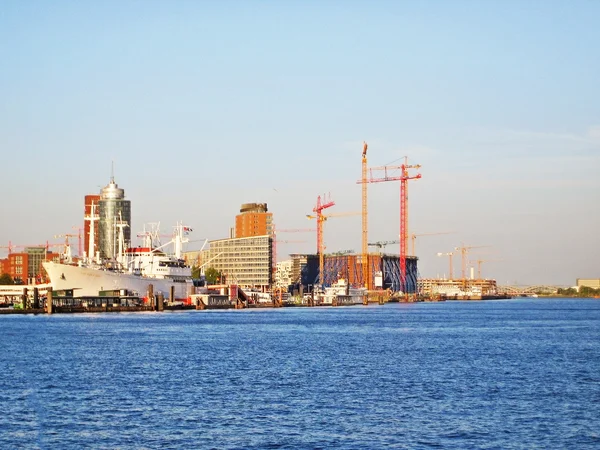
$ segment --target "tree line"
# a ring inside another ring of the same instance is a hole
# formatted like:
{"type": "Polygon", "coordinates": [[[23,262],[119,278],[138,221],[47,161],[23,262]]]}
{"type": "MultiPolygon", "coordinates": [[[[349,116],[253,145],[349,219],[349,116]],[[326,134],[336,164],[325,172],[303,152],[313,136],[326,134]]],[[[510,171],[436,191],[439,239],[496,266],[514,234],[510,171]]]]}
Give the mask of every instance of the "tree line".
{"type": "Polygon", "coordinates": [[[572,287],[568,288],[559,288],[557,291],[557,295],[575,297],[583,297],[587,298],[592,297],[600,297],[600,288],[596,289],[586,286],[582,286],[577,289],[572,287]]]}

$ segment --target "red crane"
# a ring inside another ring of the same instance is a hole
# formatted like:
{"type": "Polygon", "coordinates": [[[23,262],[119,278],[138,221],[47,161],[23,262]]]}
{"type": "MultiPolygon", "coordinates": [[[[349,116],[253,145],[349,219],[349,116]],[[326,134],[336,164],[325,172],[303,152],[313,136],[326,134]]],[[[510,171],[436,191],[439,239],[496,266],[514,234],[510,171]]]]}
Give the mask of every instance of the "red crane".
{"type": "MultiPolygon", "coordinates": [[[[402,283],[406,283],[406,261],[408,242],[408,188],[407,184],[408,180],[421,178],[420,172],[413,176],[409,175],[409,169],[419,169],[421,165],[408,165],[406,156],[405,163],[399,166],[386,166],[374,167],[369,169],[370,177],[366,179],[366,183],[370,183],[394,181],[400,181],[400,270],[402,283]],[[378,178],[373,177],[373,171],[383,171],[383,176],[378,178]],[[389,172],[400,170],[400,176],[392,176],[389,172]]],[[[358,184],[365,183],[364,176],[362,180],[357,181],[358,184]]]]}
{"type": "MultiPolygon", "coordinates": [[[[326,219],[322,212],[326,209],[331,207],[335,205],[335,202],[330,200],[326,202],[325,195],[323,197],[323,204],[320,194],[317,199],[316,205],[312,211],[316,213],[317,231],[317,252],[319,255],[320,272],[319,276],[321,286],[324,281],[323,271],[324,259],[323,232],[323,223],[326,219]]],[[[308,215],[307,218],[312,218],[312,216],[308,215]]]]}

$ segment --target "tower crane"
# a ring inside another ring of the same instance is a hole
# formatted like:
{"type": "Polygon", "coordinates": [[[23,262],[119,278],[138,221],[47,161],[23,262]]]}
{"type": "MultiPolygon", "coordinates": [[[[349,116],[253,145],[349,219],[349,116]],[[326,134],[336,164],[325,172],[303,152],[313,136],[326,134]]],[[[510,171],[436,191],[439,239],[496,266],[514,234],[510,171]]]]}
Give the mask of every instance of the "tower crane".
{"type": "Polygon", "coordinates": [[[412,234],[410,235],[411,241],[411,248],[412,252],[411,252],[413,256],[416,256],[415,249],[415,242],[417,237],[424,236],[440,235],[445,234],[450,234],[454,232],[433,232],[431,233],[426,233],[412,234]]]}
{"type": "Polygon", "coordinates": [[[376,247],[380,250],[384,248],[388,245],[400,244],[400,240],[389,240],[387,241],[379,241],[372,243],[368,243],[369,246],[376,247]]]}
{"type": "Polygon", "coordinates": [[[14,247],[11,242],[12,241],[9,241],[7,246],[2,245],[1,247],[0,245],[0,249],[6,249],[8,250],[8,254],[11,254],[14,247]]]}
{"type": "MultiPolygon", "coordinates": [[[[420,179],[422,174],[418,173],[412,177],[409,173],[409,169],[419,169],[422,165],[409,165],[407,162],[407,157],[405,157],[405,163],[399,166],[388,166],[374,167],[370,169],[370,177],[367,179],[365,166],[366,160],[363,164],[363,178],[356,183],[363,183],[363,218],[366,216],[366,191],[364,184],[369,183],[393,181],[400,181],[400,259],[400,270],[402,283],[406,283],[406,260],[408,241],[408,186],[407,182],[412,179],[420,179]],[[383,171],[385,176],[377,178],[373,177],[373,171],[383,171]],[[393,170],[400,170],[400,176],[393,176],[387,173],[393,170]]],[[[402,290],[406,290],[406,285],[402,285],[402,290]]]]}
{"type": "Polygon", "coordinates": [[[362,163],[362,177],[361,181],[362,185],[362,245],[361,250],[362,254],[361,257],[363,281],[364,285],[367,290],[370,288],[370,281],[368,275],[368,219],[367,186],[367,152],[368,146],[366,142],[363,142],[362,163]]]}
{"type": "Polygon", "coordinates": [[[64,234],[54,235],[54,238],[65,238],[64,247],[63,257],[66,261],[71,262],[72,258],[72,254],[71,247],[69,242],[69,238],[72,237],[77,237],[80,235],[71,234],[68,233],[64,234]]]}
{"type": "Polygon", "coordinates": [[[323,270],[324,266],[324,255],[325,247],[323,239],[323,223],[327,220],[332,217],[340,217],[360,215],[360,212],[342,212],[338,213],[331,213],[326,215],[322,214],[314,215],[307,215],[306,217],[309,219],[317,219],[317,231],[318,237],[317,237],[319,260],[319,283],[322,285],[324,281],[324,274],[323,270]]]}
{"type": "Polygon", "coordinates": [[[437,255],[439,257],[444,256],[448,256],[449,258],[449,275],[448,280],[453,280],[453,265],[452,260],[453,256],[453,252],[448,252],[444,253],[442,252],[438,252],[437,255]]]}
{"type": "Polygon", "coordinates": [[[313,209],[313,212],[316,213],[316,216],[307,215],[307,218],[311,219],[315,218],[317,222],[317,252],[319,255],[319,264],[320,270],[319,277],[321,286],[324,280],[323,271],[324,262],[323,255],[324,251],[323,238],[323,223],[326,219],[322,212],[326,209],[331,207],[335,205],[335,202],[330,200],[326,201],[324,195],[323,200],[324,202],[322,203],[320,194],[317,199],[316,205],[313,209]]]}
{"type": "Polygon", "coordinates": [[[490,246],[464,246],[464,244],[459,247],[455,247],[455,251],[460,251],[461,255],[461,272],[463,287],[464,289],[466,286],[466,269],[467,255],[469,250],[477,248],[484,248],[490,246]]]}
{"type": "Polygon", "coordinates": [[[475,261],[477,265],[477,278],[478,280],[482,280],[481,273],[481,267],[482,263],[487,262],[497,262],[502,260],[483,260],[479,259],[475,261]]]}

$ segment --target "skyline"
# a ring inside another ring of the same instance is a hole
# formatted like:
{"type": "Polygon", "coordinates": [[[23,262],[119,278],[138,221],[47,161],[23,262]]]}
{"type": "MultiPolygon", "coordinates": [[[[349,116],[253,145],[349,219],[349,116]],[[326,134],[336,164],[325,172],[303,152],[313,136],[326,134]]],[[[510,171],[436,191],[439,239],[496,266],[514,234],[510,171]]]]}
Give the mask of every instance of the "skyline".
{"type": "MultiPolygon", "coordinates": [[[[454,232],[450,234],[416,238],[420,276],[437,277],[448,273],[448,259],[435,256],[461,245],[487,245],[473,257],[500,261],[484,263],[481,272],[503,284],[574,284],[576,278],[600,278],[600,180],[600,95],[596,86],[600,68],[597,52],[600,34],[595,24],[600,4],[589,2],[421,2],[132,2],[98,4],[6,2],[0,20],[0,51],[6,66],[0,73],[0,138],[4,159],[2,176],[6,217],[0,224],[0,245],[43,242],[83,224],[83,196],[96,193],[109,182],[113,160],[116,181],[132,204],[133,233],[137,233],[145,223],[160,222],[165,232],[179,220],[194,228],[193,240],[226,238],[242,203],[266,202],[278,228],[314,228],[306,218],[319,196],[329,192],[336,205],[329,212],[361,211],[360,160],[363,140],[369,144],[368,166],[399,164],[404,156],[421,167],[422,179],[409,182],[409,233],[454,232]]],[[[369,184],[369,241],[394,240],[399,232],[399,183],[369,184]]],[[[360,216],[328,219],[323,232],[328,252],[361,248],[360,216]]],[[[293,252],[316,252],[315,234],[279,235],[282,240],[307,240],[305,244],[293,244],[293,252]]],[[[454,257],[454,276],[460,275],[460,257],[454,257]]]]}

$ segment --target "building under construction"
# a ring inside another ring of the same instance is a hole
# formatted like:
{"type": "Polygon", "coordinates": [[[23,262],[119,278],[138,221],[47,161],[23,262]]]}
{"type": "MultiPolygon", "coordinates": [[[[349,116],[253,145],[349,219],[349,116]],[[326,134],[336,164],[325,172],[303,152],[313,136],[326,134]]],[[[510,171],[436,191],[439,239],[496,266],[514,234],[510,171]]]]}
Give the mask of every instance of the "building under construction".
{"type": "MultiPolygon", "coordinates": [[[[369,279],[368,285],[374,289],[388,289],[394,292],[416,293],[418,273],[416,257],[406,257],[406,280],[401,275],[399,255],[375,254],[369,254],[367,272],[369,279]]],[[[326,255],[324,257],[324,285],[328,286],[334,283],[340,278],[348,280],[349,285],[359,287],[366,286],[363,277],[363,267],[361,261],[361,255],[352,254],[344,255],[326,255]]],[[[319,284],[319,254],[306,255],[306,263],[301,270],[300,282],[305,290],[310,290],[312,285],[319,284]]]]}

